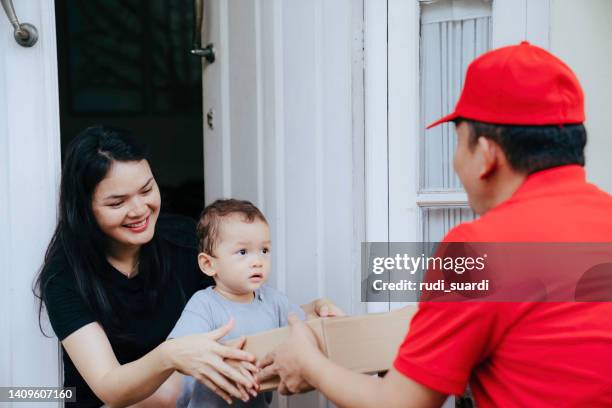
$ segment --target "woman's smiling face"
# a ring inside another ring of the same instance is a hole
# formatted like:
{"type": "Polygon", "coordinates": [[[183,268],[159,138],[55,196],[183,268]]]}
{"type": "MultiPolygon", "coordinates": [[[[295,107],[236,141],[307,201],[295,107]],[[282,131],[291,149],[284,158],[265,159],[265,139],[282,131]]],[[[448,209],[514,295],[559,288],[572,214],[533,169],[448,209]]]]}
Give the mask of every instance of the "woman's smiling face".
{"type": "Polygon", "coordinates": [[[138,247],[150,241],[154,235],[155,226],[159,213],[161,201],[159,190],[147,160],[122,162],[114,160],[106,176],[97,186],[93,194],[92,205],[93,213],[98,224],[103,233],[109,237],[113,246],[124,247],[138,247]]]}

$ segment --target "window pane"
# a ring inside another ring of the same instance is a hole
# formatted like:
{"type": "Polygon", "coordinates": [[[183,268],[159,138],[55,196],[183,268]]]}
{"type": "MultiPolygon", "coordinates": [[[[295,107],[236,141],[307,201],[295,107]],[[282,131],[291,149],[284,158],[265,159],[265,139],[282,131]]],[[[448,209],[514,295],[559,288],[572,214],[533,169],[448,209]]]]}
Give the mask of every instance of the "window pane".
{"type": "Polygon", "coordinates": [[[476,219],[475,213],[468,207],[453,207],[449,208],[439,207],[421,207],[422,233],[422,242],[437,242],[441,241],[448,231],[458,224],[476,219]]]}
{"type": "Polygon", "coordinates": [[[471,61],[491,48],[491,3],[483,0],[441,0],[430,4],[421,3],[420,73],[421,123],[420,186],[422,190],[460,190],[461,185],[452,168],[452,159],[456,143],[453,124],[444,124],[425,132],[425,126],[452,111],[460,93],[466,69],[471,61]]]}

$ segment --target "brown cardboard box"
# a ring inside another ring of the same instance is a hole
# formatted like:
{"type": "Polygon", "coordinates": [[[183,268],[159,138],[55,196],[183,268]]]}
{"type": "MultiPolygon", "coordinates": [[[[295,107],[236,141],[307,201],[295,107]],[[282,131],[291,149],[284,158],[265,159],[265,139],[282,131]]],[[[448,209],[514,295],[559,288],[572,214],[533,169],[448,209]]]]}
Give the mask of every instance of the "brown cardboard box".
{"type": "MultiPolygon", "coordinates": [[[[416,311],[416,306],[409,306],[392,312],[343,317],[310,320],[306,323],[311,327],[319,339],[324,352],[329,359],[351,370],[363,373],[374,373],[388,370],[391,367],[398,348],[407,333],[410,320],[416,311]]],[[[289,333],[289,328],[285,327],[249,336],[248,335],[244,349],[252,353],[259,359],[263,358],[268,352],[272,351],[285,340],[289,333]]],[[[278,378],[262,384],[262,391],[276,389],[278,384],[278,378]]]]}

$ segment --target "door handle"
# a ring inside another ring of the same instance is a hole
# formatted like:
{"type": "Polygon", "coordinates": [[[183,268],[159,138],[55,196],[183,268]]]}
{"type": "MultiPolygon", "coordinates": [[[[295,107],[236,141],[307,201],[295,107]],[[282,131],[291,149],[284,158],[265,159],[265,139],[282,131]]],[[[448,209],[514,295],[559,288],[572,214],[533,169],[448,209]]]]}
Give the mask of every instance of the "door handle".
{"type": "Polygon", "coordinates": [[[31,47],[38,41],[38,31],[34,25],[27,23],[20,23],[17,17],[11,0],[1,0],[2,6],[14,30],[14,38],[18,44],[24,47],[31,47]]]}
{"type": "Polygon", "coordinates": [[[194,27],[193,47],[190,53],[196,56],[202,57],[210,64],[215,61],[215,50],[212,43],[207,44],[203,49],[201,43],[203,20],[204,22],[204,0],[194,0],[194,18],[195,22],[194,27]]]}

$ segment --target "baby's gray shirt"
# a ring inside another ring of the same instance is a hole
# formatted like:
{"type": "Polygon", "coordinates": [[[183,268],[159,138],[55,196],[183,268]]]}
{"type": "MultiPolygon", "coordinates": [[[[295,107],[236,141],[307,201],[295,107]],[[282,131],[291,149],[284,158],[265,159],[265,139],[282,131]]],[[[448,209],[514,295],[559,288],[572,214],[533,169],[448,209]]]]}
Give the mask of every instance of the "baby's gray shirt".
{"type": "MultiPolygon", "coordinates": [[[[223,326],[233,317],[235,321],[235,325],[232,331],[218,341],[224,342],[239,337],[286,326],[289,312],[295,313],[303,320],[305,316],[301,308],[290,303],[287,297],[279,291],[264,284],[255,293],[255,297],[251,303],[239,303],[231,301],[225,298],[210,287],[195,293],[188,302],[179,319],[168,338],[174,338],[192,334],[209,332],[223,326]]],[[[192,377],[186,377],[183,383],[183,389],[177,403],[177,408],[216,407],[229,407],[226,402],[192,377]]],[[[259,394],[256,398],[253,398],[246,404],[239,400],[234,400],[233,407],[268,407],[263,394],[259,394]]]]}

